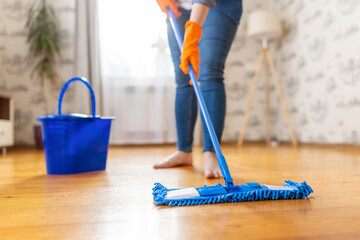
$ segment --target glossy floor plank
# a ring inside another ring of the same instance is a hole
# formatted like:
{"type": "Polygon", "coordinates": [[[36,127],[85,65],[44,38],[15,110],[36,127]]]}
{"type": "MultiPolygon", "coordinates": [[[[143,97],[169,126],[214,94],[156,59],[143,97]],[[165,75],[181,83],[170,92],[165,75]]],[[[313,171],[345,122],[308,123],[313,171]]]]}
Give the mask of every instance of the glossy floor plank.
{"type": "Polygon", "coordinates": [[[224,145],[223,150],[235,183],[256,182],[277,185],[283,184],[283,180],[307,181],[316,192],[308,199],[253,202],[170,208],[153,206],[151,191],[154,182],[160,182],[169,188],[182,187],[197,187],[207,184],[223,183],[223,180],[209,180],[204,178],[202,173],[201,148],[194,149],[195,166],[163,170],[152,170],[153,163],[165,157],[175,149],[171,146],[131,147],[112,147],[109,152],[107,171],[64,176],[46,175],[43,152],[29,149],[10,150],[8,155],[0,157],[0,239],[360,239],[360,148],[342,147],[302,146],[296,149],[289,146],[282,146],[273,148],[258,144],[246,145],[241,150],[235,145],[224,145]]]}

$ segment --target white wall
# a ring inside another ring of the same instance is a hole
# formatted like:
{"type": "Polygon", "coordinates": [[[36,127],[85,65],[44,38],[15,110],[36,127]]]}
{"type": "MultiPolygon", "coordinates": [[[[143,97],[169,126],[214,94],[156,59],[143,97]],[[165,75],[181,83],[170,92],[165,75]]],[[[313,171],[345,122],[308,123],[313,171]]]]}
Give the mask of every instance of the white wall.
{"type": "MultiPolygon", "coordinates": [[[[359,19],[360,11],[360,1],[352,0],[314,0],[310,1],[300,0],[271,0],[263,2],[262,6],[251,1],[244,1],[245,13],[262,7],[268,7],[278,11],[281,18],[285,32],[281,41],[271,45],[273,55],[297,137],[300,142],[329,143],[344,143],[349,144],[360,143],[360,23],[359,19]]],[[[228,109],[225,133],[225,140],[236,140],[243,120],[243,113],[246,107],[251,82],[258,52],[253,42],[245,37],[246,14],[244,16],[226,68],[228,101],[228,109]]],[[[264,89],[262,84],[258,88],[253,110],[245,139],[258,140],[265,138],[264,89]]],[[[272,115],[274,127],[274,138],[289,141],[290,139],[274,88],[272,88],[272,115]]],[[[262,78],[259,83],[263,83],[262,78]]]]}
{"type": "MultiPolygon", "coordinates": [[[[26,42],[26,33],[24,30],[24,25],[26,21],[26,15],[29,8],[34,1],[28,0],[0,0],[0,93],[11,95],[15,101],[15,138],[16,144],[24,145],[33,144],[33,125],[37,123],[36,118],[44,114],[39,82],[36,77],[32,78],[30,77],[34,61],[28,58],[28,48],[26,42]]],[[[52,114],[56,113],[57,109],[57,99],[62,85],[64,81],[73,76],[74,68],[74,26],[75,0],[53,0],[52,2],[61,21],[62,37],[64,48],[61,59],[57,65],[57,69],[59,76],[59,82],[56,84],[48,84],[48,96],[52,114]]],[[[70,93],[66,95],[64,109],[70,108],[72,99],[70,88],[70,93]]]]}
{"type": "MultiPolygon", "coordinates": [[[[292,117],[299,140],[303,142],[330,143],[360,143],[360,17],[360,1],[352,0],[283,1],[271,0],[271,6],[280,13],[286,31],[281,43],[275,51],[278,52],[277,58],[279,72],[289,107],[292,111],[292,117]]],[[[282,139],[288,139],[287,134],[283,127],[284,123],[282,117],[276,124],[278,137],[282,139]]]]}
{"type": "MultiPolygon", "coordinates": [[[[26,12],[35,0],[0,0],[0,93],[8,94],[14,97],[15,101],[15,136],[16,144],[21,145],[33,144],[33,125],[37,123],[36,117],[44,115],[41,95],[38,81],[35,79],[31,79],[30,75],[33,64],[32,60],[26,58],[27,52],[26,35],[24,31],[24,26],[26,19],[26,12]]],[[[228,95],[228,114],[224,136],[224,140],[234,140],[238,134],[238,130],[242,120],[241,112],[246,103],[246,94],[251,80],[252,72],[245,69],[252,66],[256,58],[257,45],[251,41],[248,41],[245,36],[245,24],[244,20],[247,13],[255,9],[261,8],[267,5],[267,1],[255,0],[244,0],[244,16],[242,21],[230,54],[227,66],[226,79],[226,84],[228,95]]],[[[61,21],[61,25],[63,33],[63,39],[65,46],[62,59],[57,67],[58,72],[60,76],[60,81],[55,85],[48,86],[51,110],[51,113],[56,114],[57,100],[60,89],[64,81],[73,76],[75,61],[74,63],[75,0],[53,0],[52,2],[56,8],[61,21]]],[[[262,124],[258,122],[262,115],[262,105],[255,105],[254,115],[250,120],[248,138],[257,139],[264,137],[262,124]]],[[[74,101],[70,87],[70,92],[65,98],[65,109],[70,108],[71,104],[74,101]]]]}
{"type": "MultiPolygon", "coordinates": [[[[228,104],[223,141],[236,141],[243,119],[260,46],[246,37],[246,16],[254,10],[271,7],[279,12],[286,30],[282,41],[271,45],[282,86],[298,139],[302,142],[333,143],[360,143],[360,20],[360,1],[352,0],[265,0],[244,0],[244,14],[227,62],[225,76],[228,104]]],[[[33,0],[0,0],[0,93],[11,95],[15,98],[15,138],[17,144],[33,144],[32,126],[36,121],[36,117],[43,115],[42,101],[38,82],[30,77],[33,61],[27,58],[27,46],[25,42],[24,24],[27,10],[33,0]]],[[[53,0],[61,21],[65,46],[62,59],[57,68],[62,82],[49,87],[52,108],[51,112],[56,113],[58,95],[62,83],[74,75],[74,34],[75,0],[53,0]]],[[[265,136],[265,97],[263,79],[261,76],[245,138],[249,140],[263,140],[265,136]]],[[[290,140],[274,88],[272,88],[272,112],[274,139],[290,140]]],[[[65,99],[65,110],[70,108],[73,99],[70,90],[65,99]]]]}
{"type": "MultiPolygon", "coordinates": [[[[252,40],[247,38],[246,34],[247,24],[247,18],[250,13],[256,10],[267,8],[269,3],[268,1],[258,0],[243,0],[243,13],[237,33],[228,57],[225,69],[225,81],[227,97],[227,112],[223,140],[226,141],[238,141],[239,133],[242,125],[252,83],[257,63],[260,48],[260,44],[252,40]]],[[[253,102],[253,106],[247,127],[245,138],[247,140],[252,140],[252,141],[265,139],[266,130],[265,127],[265,99],[264,82],[261,75],[258,86],[258,88],[253,102]]],[[[274,110],[276,109],[274,105],[274,110]]]]}

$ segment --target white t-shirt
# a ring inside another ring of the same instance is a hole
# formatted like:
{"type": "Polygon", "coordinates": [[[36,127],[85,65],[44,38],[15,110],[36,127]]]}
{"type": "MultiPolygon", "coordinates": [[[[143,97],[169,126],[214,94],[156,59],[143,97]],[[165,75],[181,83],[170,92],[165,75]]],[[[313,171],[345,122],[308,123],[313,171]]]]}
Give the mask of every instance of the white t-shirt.
{"type": "Polygon", "coordinates": [[[177,3],[178,1],[180,7],[186,10],[191,10],[192,8],[192,0],[177,0],[177,3]]]}

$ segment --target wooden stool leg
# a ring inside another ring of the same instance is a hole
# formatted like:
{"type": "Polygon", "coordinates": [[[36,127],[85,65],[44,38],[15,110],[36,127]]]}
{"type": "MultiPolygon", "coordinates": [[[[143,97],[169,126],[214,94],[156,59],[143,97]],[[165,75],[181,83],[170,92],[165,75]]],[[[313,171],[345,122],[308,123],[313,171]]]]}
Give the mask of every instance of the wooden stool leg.
{"type": "Polygon", "coordinates": [[[271,139],[271,117],[270,98],[270,89],[269,72],[268,65],[266,64],[264,64],[265,72],[265,85],[266,103],[266,124],[267,129],[266,140],[268,144],[270,143],[271,139]]]}
{"type": "Polygon", "coordinates": [[[277,72],[275,70],[274,64],[271,55],[270,50],[268,49],[265,54],[271,71],[276,88],[280,101],[284,115],[290,134],[293,146],[297,146],[297,141],[295,137],[295,136],[291,122],[286,106],[283,94],[281,88],[278,78],[277,72]]]}
{"type": "Polygon", "coordinates": [[[243,142],[244,137],[247,124],[248,120],[251,110],[253,100],[257,86],[258,81],[262,63],[264,59],[264,51],[265,50],[261,49],[260,54],[258,59],[257,68],[255,73],[251,90],[249,100],[245,114],[243,125],[239,135],[238,146],[241,146],[243,142]]]}

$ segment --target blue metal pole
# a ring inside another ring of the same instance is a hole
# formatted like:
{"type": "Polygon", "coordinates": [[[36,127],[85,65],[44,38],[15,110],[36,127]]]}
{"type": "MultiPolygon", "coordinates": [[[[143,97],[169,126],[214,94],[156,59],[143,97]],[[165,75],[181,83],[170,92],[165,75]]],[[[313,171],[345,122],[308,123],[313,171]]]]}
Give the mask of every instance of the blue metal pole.
{"type": "MultiPolygon", "coordinates": [[[[231,176],[225,159],[222,153],[219,142],[215,133],[213,125],[206,107],[205,103],[196,78],[193,68],[189,62],[189,74],[191,79],[193,83],[194,90],[198,100],[200,108],[210,135],[217,157],[218,162],[225,181],[227,187],[231,187],[234,186],[232,177],[231,176]]],[[[169,19],[176,37],[180,50],[182,50],[183,42],[181,34],[177,25],[175,16],[170,8],[168,8],[168,13],[171,19],[169,19]]]]}

